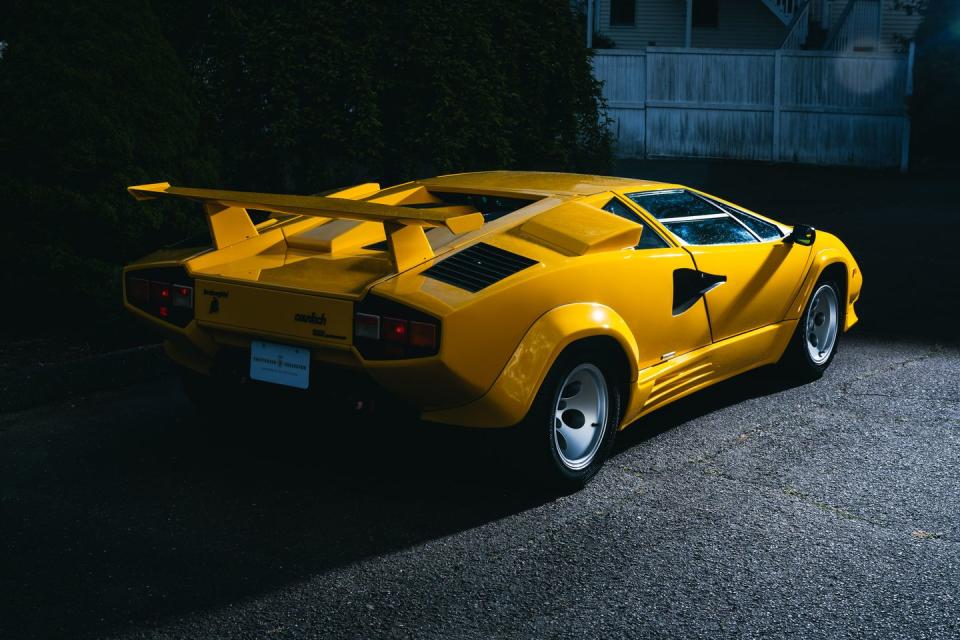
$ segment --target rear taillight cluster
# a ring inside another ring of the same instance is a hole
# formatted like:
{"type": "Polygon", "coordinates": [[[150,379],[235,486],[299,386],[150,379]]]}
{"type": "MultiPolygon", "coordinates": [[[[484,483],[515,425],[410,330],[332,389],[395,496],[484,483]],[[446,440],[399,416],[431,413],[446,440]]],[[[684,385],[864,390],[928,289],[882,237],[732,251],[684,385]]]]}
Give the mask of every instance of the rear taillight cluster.
{"type": "Polygon", "coordinates": [[[125,297],[129,304],[151,315],[184,328],[193,318],[194,288],[193,281],[183,268],[128,270],[125,279],[125,297]]]}
{"type": "Polygon", "coordinates": [[[371,295],[356,305],[354,319],[354,344],[363,357],[371,360],[428,357],[438,353],[440,342],[440,323],[436,318],[393,301],[371,295]]]}

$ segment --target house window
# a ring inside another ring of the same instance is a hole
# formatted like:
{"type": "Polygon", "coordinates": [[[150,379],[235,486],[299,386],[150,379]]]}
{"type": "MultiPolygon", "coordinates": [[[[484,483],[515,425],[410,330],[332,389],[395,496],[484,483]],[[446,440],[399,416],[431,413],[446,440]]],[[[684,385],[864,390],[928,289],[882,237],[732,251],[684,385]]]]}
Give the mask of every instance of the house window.
{"type": "Polygon", "coordinates": [[[611,0],[610,26],[635,26],[635,18],[636,0],[611,0]]]}
{"type": "Polygon", "coordinates": [[[719,0],[693,0],[692,5],[692,27],[711,27],[715,28],[719,26],[719,0]]]}

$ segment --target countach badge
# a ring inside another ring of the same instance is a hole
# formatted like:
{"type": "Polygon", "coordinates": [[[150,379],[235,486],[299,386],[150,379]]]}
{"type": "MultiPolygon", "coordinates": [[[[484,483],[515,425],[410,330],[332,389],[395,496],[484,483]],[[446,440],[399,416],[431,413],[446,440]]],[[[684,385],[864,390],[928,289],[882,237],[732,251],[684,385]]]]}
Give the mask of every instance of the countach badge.
{"type": "Polygon", "coordinates": [[[314,311],[309,314],[301,313],[294,314],[294,319],[295,321],[324,326],[326,325],[327,321],[325,314],[323,312],[318,316],[314,311]]]}

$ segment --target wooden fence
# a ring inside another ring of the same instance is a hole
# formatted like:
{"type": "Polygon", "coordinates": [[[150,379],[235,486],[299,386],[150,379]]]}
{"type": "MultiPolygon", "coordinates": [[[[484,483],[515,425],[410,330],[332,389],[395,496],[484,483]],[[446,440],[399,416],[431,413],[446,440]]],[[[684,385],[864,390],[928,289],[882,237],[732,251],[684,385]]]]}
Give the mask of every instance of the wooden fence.
{"type": "Polygon", "coordinates": [[[905,100],[912,90],[912,49],[910,55],[824,52],[820,51],[651,48],[644,50],[602,50],[594,56],[595,77],[603,81],[619,157],[680,157],[719,158],[869,167],[897,167],[907,170],[910,122],[905,100]]]}

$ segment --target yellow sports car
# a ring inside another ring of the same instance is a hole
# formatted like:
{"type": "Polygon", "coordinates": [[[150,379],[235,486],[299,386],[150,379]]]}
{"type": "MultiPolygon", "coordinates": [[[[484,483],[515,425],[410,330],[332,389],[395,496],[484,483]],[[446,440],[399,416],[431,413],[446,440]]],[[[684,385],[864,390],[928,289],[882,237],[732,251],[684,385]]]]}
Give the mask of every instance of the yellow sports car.
{"type": "Polygon", "coordinates": [[[841,332],[852,327],[863,278],[855,260],[838,237],[801,225],[790,227],[689,187],[633,179],[543,172],[481,172],[436,177],[385,188],[368,183],[312,197],[185,188],[162,183],[129,187],[135,199],[184,198],[202,203],[211,231],[211,247],[161,250],[124,268],[125,307],[165,332],[165,353],[186,372],[194,398],[211,400],[247,385],[278,385],[362,400],[375,389],[417,411],[423,420],[473,427],[517,427],[526,460],[545,482],[570,488],[581,486],[595,474],[610,450],[617,431],[659,407],[749,369],[777,362],[802,376],[817,377],[832,362],[841,332]]]}

